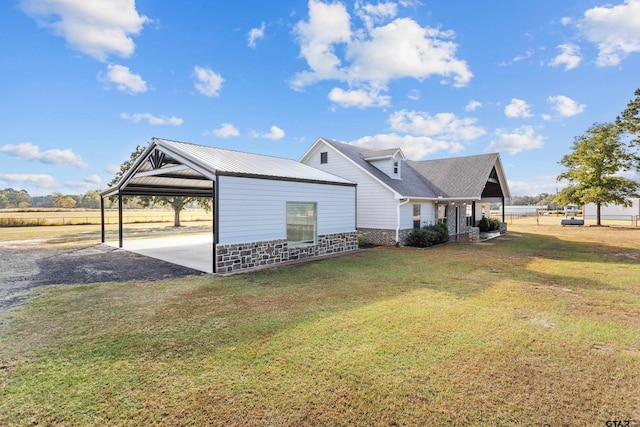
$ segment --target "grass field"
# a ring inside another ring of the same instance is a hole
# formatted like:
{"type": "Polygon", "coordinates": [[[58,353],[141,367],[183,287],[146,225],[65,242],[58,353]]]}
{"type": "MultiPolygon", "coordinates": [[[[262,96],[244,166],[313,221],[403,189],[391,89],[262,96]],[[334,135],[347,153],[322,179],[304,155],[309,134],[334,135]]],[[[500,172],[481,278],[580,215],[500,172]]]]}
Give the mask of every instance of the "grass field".
{"type": "MultiPolygon", "coordinates": [[[[99,225],[101,221],[101,210],[79,209],[70,209],[66,210],[54,209],[38,209],[22,210],[10,209],[8,210],[0,210],[0,226],[49,226],[72,225],[99,225]]],[[[162,209],[123,209],[123,222],[128,224],[135,223],[152,223],[169,222],[174,223],[174,210],[162,209]]],[[[181,212],[181,220],[186,222],[205,221],[211,221],[212,215],[201,209],[187,209],[181,212]]],[[[118,209],[107,209],[105,213],[105,224],[118,224],[118,209]]]]}
{"type": "Polygon", "coordinates": [[[511,425],[604,425],[609,420],[640,420],[640,230],[529,224],[511,224],[509,235],[483,244],[450,244],[425,250],[402,248],[375,248],[342,257],[225,278],[206,277],[157,282],[113,283],[55,288],[14,312],[0,331],[0,425],[511,425]]]}

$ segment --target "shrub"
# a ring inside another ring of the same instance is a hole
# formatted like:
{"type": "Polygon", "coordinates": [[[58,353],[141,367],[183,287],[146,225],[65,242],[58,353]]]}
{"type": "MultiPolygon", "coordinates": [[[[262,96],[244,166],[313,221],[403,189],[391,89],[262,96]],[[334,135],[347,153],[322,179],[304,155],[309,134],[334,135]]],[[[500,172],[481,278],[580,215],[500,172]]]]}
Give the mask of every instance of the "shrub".
{"type": "Polygon", "coordinates": [[[489,231],[494,231],[499,230],[500,225],[500,221],[496,219],[490,219],[489,221],[490,225],[489,227],[489,231]]]}
{"type": "Polygon", "coordinates": [[[479,222],[479,226],[480,232],[485,232],[490,231],[490,223],[489,219],[484,216],[483,216],[479,222]]]}
{"type": "Polygon", "coordinates": [[[361,247],[363,247],[366,243],[366,241],[363,235],[359,234],[360,235],[357,235],[358,242],[358,246],[361,247]]]}
{"type": "Polygon", "coordinates": [[[429,247],[438,244],[447,242],[449,239],[449,232],[446,224],[440,223],[439,224],[426,226],[421,229],[416,229],[411,232],[408,237],[406,243],[407,246],[420,247],[429,247]]]}

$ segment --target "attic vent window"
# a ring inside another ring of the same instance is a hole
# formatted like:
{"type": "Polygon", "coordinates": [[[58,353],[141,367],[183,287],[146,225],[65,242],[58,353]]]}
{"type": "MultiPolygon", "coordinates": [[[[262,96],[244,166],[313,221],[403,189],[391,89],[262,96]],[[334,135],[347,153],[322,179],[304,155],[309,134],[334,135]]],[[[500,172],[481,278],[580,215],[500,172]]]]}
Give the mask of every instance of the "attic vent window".
{"type": "Polygon", "coordinates": [[[321,152],[320,155],[320,163],[323,164],[327,164],[328,162],[328,152],[321,152]]]}
{"type": "Polygon", "coordinates": [[[161,168],[164,162],[165,154],[156,149],[150,154],[148,159],[151,165],[154,170],[159,169],[161,168]]]}

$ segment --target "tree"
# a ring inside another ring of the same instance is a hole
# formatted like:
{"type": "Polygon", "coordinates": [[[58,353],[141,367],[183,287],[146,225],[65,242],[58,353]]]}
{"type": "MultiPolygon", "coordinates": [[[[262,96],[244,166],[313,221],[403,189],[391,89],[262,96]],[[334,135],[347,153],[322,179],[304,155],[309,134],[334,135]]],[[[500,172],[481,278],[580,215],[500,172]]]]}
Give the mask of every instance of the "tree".
{"type": "MultiPolygon", "coordinates": [[[[210,212],[211,208],[211,200],[207,198],[197,198],[177,196],[166,197],[162,196],[142,196],[134,198],[123,198],[123,201],[128,201],[135,200],[140,207],[147,207],[157,205],[173,208],[174,212],[174,227],[180,227],[180,214],[183,209],[192,203],[194,203],[203,208],[206,212],[210,212]]],[[[145,147],[138,145],[135,150],[131,153],[130,158],[122,164],[112,180],[108,183],[109,187],[116,185],[135,163],[146,149],[145,147]]]]}
{"type": "Polygon", "coordinates": [[[628,133],[631,137],[630,146],[640,147],[640,89],[637,89],[634,94],[636,99],[631,100],[626,108],[621,115],[616,118],[616,124],[623,132],[628,133]]]}
{"type": "Polygon", "coordinates": [[[89,191],[81,197],[81,201],[79,205],[84,208],[91,209],[100,209],[100,196],[99,192],[94,190],[95,191],[89,191]]]}
{"type": "Polygon", "coordinates": [[[622,131],[618,125],[609,123],[600,124],[596,123],[587,130],[586,134],[575,138],[571,153],[564,156],[559,163],[567,169],[557,177],[558,181],[565,180],[569,181],[569,186],[561,191],[554,200],[561,205],[595,203],[597,208],[597,225],[601,225],[601,205],[611,203],[627,206],[631,205],[631,198],[640,196],[640,184],[632,180],[622,177],[620,173],[628,171],[638,164],[639,157],[630,152],[626,144],[621,141],[622,131]]]}
{"type": "Polygon", "coordinates": [[[26,190],[15,190],[12,188],[6,188],[2,192],[8,200],[9,203],[7,207],[26,208],[31,207],[32,199],[26,190]]]}
{"type": "Polygon", "coordinates": [[[0,209],[4,209],[8,207],[9,205],[9,201],[7,197],[2,193],[0,193],[0,209]]]}

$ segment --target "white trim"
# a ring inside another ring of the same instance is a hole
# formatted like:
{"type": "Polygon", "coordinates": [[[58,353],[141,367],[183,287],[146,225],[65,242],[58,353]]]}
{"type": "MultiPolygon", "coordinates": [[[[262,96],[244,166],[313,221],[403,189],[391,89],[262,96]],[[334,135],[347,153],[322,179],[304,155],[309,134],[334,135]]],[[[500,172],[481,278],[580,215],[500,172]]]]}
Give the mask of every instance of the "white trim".
{"type": "Polygon", "coordinates": [[[185,165],[175,165],[177,166],[172,166],[164,168],[150,170],[141,172],[134,174],[136,178],[142,177],[146,177],[153,176],[162,175],[166,173],[170,173],[177,172],[191,169],[185,165]]]}

